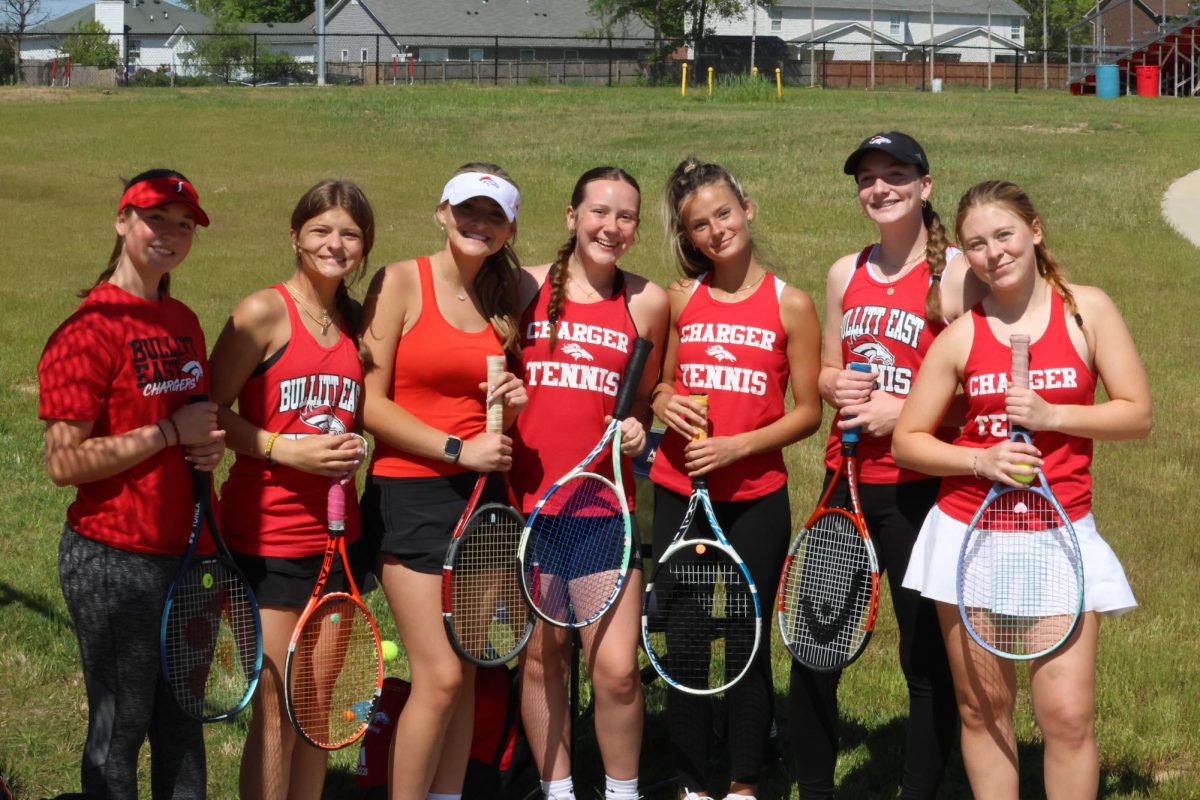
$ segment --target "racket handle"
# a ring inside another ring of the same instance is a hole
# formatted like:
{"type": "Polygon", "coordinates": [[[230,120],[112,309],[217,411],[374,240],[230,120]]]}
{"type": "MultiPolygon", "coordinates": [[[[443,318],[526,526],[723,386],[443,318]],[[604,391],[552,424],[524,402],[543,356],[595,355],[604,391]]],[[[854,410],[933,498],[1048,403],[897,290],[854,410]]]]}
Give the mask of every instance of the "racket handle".
{"type": "MultiPolygon", "coordinates": [[[[210,496],[212,491],[212,477],[211,472],[200,471],[193,466],[192,471],[191,469],[193,486],[197,502],[199,502],[200,498],[210,496]]],[[[207,401],[209,398],[207,394],[203,393],[195,393],[188,396],[188,404],[193,404],[207,401]]],[[[182,442],[177,443],[182,445],[182,442]]]]}
{"type": "Polygon", "coordinates": [[[346,515],[346,488],[340,479],[332,479],[327,495],[327,509],[328,527],[332,532],[344,531],[346,515]]]}
{"type": "Polygon", "coordinates": [[[653,348],[653,342],[643,337],[637,337],[634,341],[631,352],[614,405],[613,419],[621,420],[628,416],[633,404],[649,355],[653,348]]]}
{"type": "MultiPolygon", "coordinates": [[[[860,437],[860,429],[857,427],[847,429],[842,432],[842,440],[844,444],[858,444],[860,437]]],[[[854,371],[868,373],[872,372],[871,366],[864,362],[853,362],[848,365],[848,368],[854,371]]],[[[853,416],[848,416],[844,419],[853,419],[853,416]]]]}
{"type": "Polygon", "coordinates": [[[1031,339],[1029,335],[1023,334],[1014,334],[1010,336],[1011,356],[1012,360],[1011,367],[1011,380],[1013,385],[1019,388],[1028,388],[1029,384],[1030,343],[1031,339]]]}
{"type": "Polygon", "coordinates": [[[703,426],[695,431],[692,440],[697,441],[703,440],[708,438],[708,431],[707,427],[708,421],[709,396],[705,393],[690,393],[688,397],[701,406],[703,410],[705,420],[703,426]]]}
{"type": "MultiPolygon", "coordinates": [[[[494,398],[488,398],[486,412],[486,432],[491,433],[501,433],[503,429],[503,403],[494,398]]],[[[492,355],[487,357],[487,382],[490,391],[499,375],[505,371],[507,363],[505,355],[492,355]]]]}

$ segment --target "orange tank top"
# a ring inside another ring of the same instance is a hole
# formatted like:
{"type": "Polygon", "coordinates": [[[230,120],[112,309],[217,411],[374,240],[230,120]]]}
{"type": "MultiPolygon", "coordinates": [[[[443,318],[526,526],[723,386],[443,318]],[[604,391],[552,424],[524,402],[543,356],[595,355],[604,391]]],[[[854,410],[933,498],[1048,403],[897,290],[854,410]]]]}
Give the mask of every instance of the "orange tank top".
{"type": "MultiPolygon", "coordinates": [[[[485,396],[478,386],[487,380],[487,356],[504,355],[502,344],[490,324],[478,332],[465,332],[454,327],[442,316],[436,300],[430,258],[422,257],[417,260],[421,293],[421,311],[415,324],[397,343],[389,399],[428,425],[467,441],[485,430],[485,396]]],[[[420,456],[402,450],[378,440],[371,468],[371,475],[387,477],[428,477],[460,474],[466,471],[462,466],[420,456]]]]}

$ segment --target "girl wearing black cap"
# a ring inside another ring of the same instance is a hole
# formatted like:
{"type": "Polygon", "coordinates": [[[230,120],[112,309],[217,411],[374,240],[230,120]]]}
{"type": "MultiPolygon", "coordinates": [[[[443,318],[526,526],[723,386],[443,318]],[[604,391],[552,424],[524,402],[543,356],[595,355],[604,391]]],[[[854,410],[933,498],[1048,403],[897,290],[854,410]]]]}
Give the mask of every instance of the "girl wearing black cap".
{"type": "MultiPolygon", "coordinates": [[[[950,245],[940,219],[929,202],[932,185],[927,157],[919,142],[901,132],[891,131],[868,137],[846,160],[843,171],[855,179],[860,207],[879,230],[878,242],[837,260],[827,276],[822,366],[819,383],[822,398],[838,411],[827,445],[826,466],[833,469],[843,428],[859,427],[860,492],[867,524],[878,550],[881,569],[892,573],[889,585],[900,634],[900,661],[909,689],[909,720],[900,798],[930,798],[936,793],[957,730],[953,686],[933,604],[900,585],[919,529],[936,496],[939,480],[897,466],[891,455],[891,433],[921,361],[937,333],[981,297],[984,289],[970,273],[960,250],[950,245]],[[847,368],[852,361],[870,364],[873,371],[864,373],[847,368]]],[[[821,673],[793,663],[789,711],[800,798],[833,798],[838,739],[837,688],[841,672],[821,673]]],[[[955,432],[947,428],[940,433],[947,438],[955,432]]]]}
{"type": "Polygon", "coordinates": [[[193,504],[191,470],[213,471],[224,451],[224,432],[217,428],[217,406],[211,402],[189,403],[189,396],[209,391],[204,335],[194,312],[169,294],[169,273],[189,255],[196,225],[209,225],[191,182],[178,172],[156,169],[139,174],[127,184],[115,219],[116,242],[108,264],[73,314],[52,334],[39,361],[40,416],[45,422],[45,466],[55,485],[77,487],[60,542],[59,571],[64,597],[78,639],[90,717],[81,770],[82,791],[89,797],[134,798],[138,796],[138,753],[148,736],[151,747],[150,779],[155,797],[204,798],[206,769],[201,723],[188,716],[176,702],[158,667],[160,611],[189,535],[193,504]]]}

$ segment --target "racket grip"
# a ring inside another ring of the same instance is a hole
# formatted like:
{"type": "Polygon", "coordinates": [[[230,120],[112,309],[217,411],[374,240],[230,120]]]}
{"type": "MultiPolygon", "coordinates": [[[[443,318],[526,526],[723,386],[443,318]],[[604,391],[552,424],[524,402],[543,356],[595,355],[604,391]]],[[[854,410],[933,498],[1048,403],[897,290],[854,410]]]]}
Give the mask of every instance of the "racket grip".
{"type": "Polygon", "coordinates": [[[333,479],[330,485],[327,496],[327,510],[328,526],[331,531],[340,531],[344,530],[346,515],[346,488],[340,479],[333,479]]]}
{"type": "Polygon", "coordinates": [[[708,438],[708,418],[709,398],[706,393],[690,393],[688,397],[704,408],[705,421],[703,426],[695,431],[692,440],[699,441],[708,438]]]}
{"type": "Polygon", "coordinates": [[[1029,352],[1031,337],[1025,334],[1012,334],[1010,338],[1011,354],[1012,361],[1011,366],[1011,380],[1013,385],[1019,388],[1029,388],[1029,370],[1030,356],[1029,352]]]}
{"type": "Polygon", "coordinates": [[[653,348],[653,342],[643,337],[637,337],[634,341],[629,359],[615,400],[613,414],[614,419],[621,420],[628,416],[633,404],[649,355],[653,348]]]}
{"type": "MultiPolygon", "coordinates": [[[[503,429],[503,403],[496,399],[488,397],[486,411],[486,432],[491,433],[501,433],[503,429]]],[[[502,355],[487,356],[487,382],[490,391],[499,375],[505,371],[507,363],[506,357],[502,355]]]]}
{"type": "MultiPolygon", "coordinates": [[[[860,429],[857,427],[844,430],[842,434],[842,441],[846,444],[857,444],[860,439],[860,429]]],[[[851,362],[847,367],[854,371],[868,373],[872,372],[871,366],[864,362],[851,362]]],[[[844,419],[853,419],[853,416],[849,416],[844,419]]]]}
{"type": "MultiPolygon", "coordinates": [[[[196,469],[193,465],[191,472],[194,491],[197,502],[203,497],[210,497],[212,490],[212,473],[196,469]]],[[[188,404],[193,404],[207,401],[209,398],[207,394],[203,393],[194,393],[188,396],[188,404]]],[[[178,443],[182,446],[182,441],[178,443]]]]}

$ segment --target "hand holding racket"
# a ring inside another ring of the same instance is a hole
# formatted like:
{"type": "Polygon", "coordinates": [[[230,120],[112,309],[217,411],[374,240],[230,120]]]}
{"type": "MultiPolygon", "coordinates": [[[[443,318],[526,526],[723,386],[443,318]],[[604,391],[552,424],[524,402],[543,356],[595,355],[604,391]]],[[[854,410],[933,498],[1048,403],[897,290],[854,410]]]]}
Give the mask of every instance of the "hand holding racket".
{"type": "Polygon", "coordinates": [[[335,477],[330,484],[327,497],[328,535],[323,562],[310,598],[292,634],[286,662],[286,703],[289,716],[298,733],[315,747],[326,750],[340,749],[354,742],[365,732],[383,685],[383,651],[376,622],[364,603],[354,580],[346,549],[344,534],[347,485],[335,477]],[[335,554],[340,556],[349,592],[322,593],[332,569],[335,554]]]}
{"type": "MultiPolygon", "coordinates": [[[[784,643],[797,661],[812,670],[829,671],[841,669],[853,662],[864,651],[872,635],[877,612],[880,578],[876,552],[867,530],[858,493],[856,450],[860,433],[858,428],[843,429],[840,457],[831,478],[814,511],[794,539],[783,567],[777,597],[777,621],[784,643]],[[843,476],[847,487],[847,500],[839,505],[830,501],[843,476]]],[[[851,369],[870,373],[869,364],[853,363],[851,369]]]]}
{"type": "MultiPolygon", "coordinates": [[[[761,633],[761,609],[756,586],[744,562],[729,543],[714,512],[705,477],[696,477],[686,512],[672,540],[658,560],[643,595],[642,640],[652,665],[668,684],[689,694],[708,695],[724,691],[737,683],[747,673],[758,650],[761,633]]],[[[703,426],[696,437],[706,436],[703,426]]]]}
{"type": "Polygon", "coordinates": [[[653,343],[640,337],[634,341],[609,422],[598,443],[579,464],[552,485],[534,507],[525,526],[520,545],[521,585],[532,609],[545,621],[561,627],[581,628],[596,622],[616,601],[632,560],[632,524],[621,470],[622,422],[630,411],[653,343]]]}
{"type": "MultiPolygon", "coordinates": [[[[1008,481],[996,480],[969,525],[960,552],[957,575],[957,597],[961,619],[969,635],[988,652],[1010,660],[1029,660],[1052,653],[1070,638],[1078,622],[1083,602],[1083,574],[1082,559],[1073,526],[1052,492],[1040,468],[1033,466],[1034,476],[1029,486],[1021,486],[1014,477],[1029,469],[1004,474],[1008,481]]],[[[1010,340],[1012,351],[1011,382],[1017,387],[1028,388],[1029,336],[1013,335],[1010,340]]],[[[1010,441],[1032,445],[1030,434],[1015,424],[1010,424],[1010,441]]]]}
{"type": "MultiPolygon", "coordinates": [[[[262,664],[262,639],[260,615],[255,596],[221,538],[212,504],[212,472],[192,469],[195,503],[192,526],[180,568],[167,593],[160,626],[160,660],[163,673],[178,704],[191,716],[206,723],[227,719],[244,709],[256,688],[262,664]],[[214,554],[195,557],[199,536],[206,522],[216,548],[214,554]]],[[[193,403],[207,399],[195,395],[193,403]]]]}
{"type": "MultiPolygon", "coordinates": [[[[462,657],[479,666],[491,666],[505,663],[515,657],[524,646],[532,632],[533,620],[521,589],[517,566],[517,556],[525,519],[510,505],[495,502],[477,506],[490,473],[480,473],[465,509],[455,528],[442,572],[442,608],[444,625],[451,644],[462,657]]],[[[500,399],[491,399],[487,406],[486,429],[488,433],[500,433],[503,425],[503,407],[500,399]]],[[[488,385],[493,385],[506,366],[504,356],[488,356],[488,385]]],[[[502,479],[511,498],[506,474],[502,474],[502,479]]]]}

